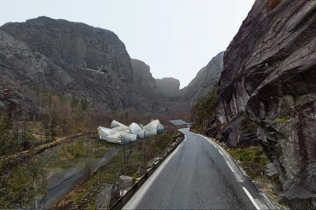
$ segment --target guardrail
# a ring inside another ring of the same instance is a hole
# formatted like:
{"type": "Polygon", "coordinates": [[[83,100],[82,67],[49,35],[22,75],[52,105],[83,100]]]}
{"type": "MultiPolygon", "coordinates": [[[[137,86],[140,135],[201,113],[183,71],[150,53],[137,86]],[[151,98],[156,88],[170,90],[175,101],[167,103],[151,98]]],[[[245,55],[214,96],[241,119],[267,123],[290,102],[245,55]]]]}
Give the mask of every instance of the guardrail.
{"type": "Polygon", "coordinates": [[[109,209],[112,210],[122,209],[131,198],[137,191],[145,182],[155,171],[168,156],[176,149],[183,140],[182,138],[180,141],[178,141],[176,145],[164,155],[162,159],[159,160],[157,164],[156,164],[144,175],[141,178],[138,182],[135,182],[133,186],[128,190],[126,194],[121,197],[117,202],[112,205],[109,209]]]}

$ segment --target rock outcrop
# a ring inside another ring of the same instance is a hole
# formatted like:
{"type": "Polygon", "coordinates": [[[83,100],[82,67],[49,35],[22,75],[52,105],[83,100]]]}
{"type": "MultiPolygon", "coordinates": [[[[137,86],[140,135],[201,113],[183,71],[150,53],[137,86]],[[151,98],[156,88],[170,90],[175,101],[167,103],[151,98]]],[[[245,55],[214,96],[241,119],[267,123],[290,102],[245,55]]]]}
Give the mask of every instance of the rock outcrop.
{"type": "Polygon", "coordinates": [[[0,113],[8,113],[10,118],[17,119],[26,119],[31,120],[35,120],[41,115],[41,111],[31,99],[25,96],[26,94],[19,88],[18,88],[16,83],[8,78],[9,77],[0,76],[0,113]]]}
{"type": "Polygon", "coordinates": [[[220,78],[221,73],[223,69],[223,58],[224,52],[221,52],[218,54],[213,58],[212,58],[210,62],[198,72],[196,76],[189,84],[189,85],[182,89],[180,94],[182,98],[182,100],[189,101],[191,106],[193,106],[198,99],[206,95],[210,89],[211,88],[217,86],[217,84],[220,78]]]}
{"type": "Polygon", "coordinates": [[[291,0],[256,0],[252,8],[237,34],[227,49],[224,56],[224,69],[221,76],[219,98],[216,110],[216,118],[222,125],[231,123],[246,113],[258,127],[257,133],[265,152],[278,170],[284,193],[284,201],[289,204],[291,208],[316,208],[316,155],[315,151],[316,145],[316,62],[315,58],[316,52],[316,2],[312,0],[299,1],[291,0]]]}
{"type": "Polygon", "coordinates": [[[173,97],[177,96],[179,95],[180,81],[177,79],[176,79],[169,77],[165,77],[167,78],[157,79],[156,78],[156,82],[157,90],[161,93],[166,96],[173,97]]]}
{"type": "Polygon", "coordinates": [[[149,107],[149,101],[140,96],[138,89],[133,85],[133,73],[130,58],[123,43],[113,32],[103,29],[92,27],[82,23],[69,22],[65,20],[56,20],[46,17],[40,17],[21,23],[8,23],[0,27],[0,74],[5,75],[14,81],[21,81],[25,85],[32,87],[37,87],[58,94],[69,94],[85,98],[92,104],[94,104],[96,109],[105,110],[123,109],[133,107],[149,107]]]}
{"type": "Polygon", "coordinates": [[[164,100],[163,96],[157,92],[156,81],[152,76],[151,71],[150,73],[150,68],[147,64],[142,61],[135,59],[131,59],[131,63],[133,72],[133,83],[136,88],[140,92],[139,97],[142,97],[144,101],[148,100],[152,102],[159,100],[164,100]]]}

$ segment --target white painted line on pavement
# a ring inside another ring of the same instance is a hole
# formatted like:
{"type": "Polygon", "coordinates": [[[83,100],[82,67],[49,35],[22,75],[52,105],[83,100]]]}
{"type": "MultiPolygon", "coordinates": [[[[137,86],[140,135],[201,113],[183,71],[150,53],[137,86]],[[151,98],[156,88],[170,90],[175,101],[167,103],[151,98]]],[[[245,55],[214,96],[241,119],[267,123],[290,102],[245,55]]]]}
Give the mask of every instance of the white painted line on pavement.
{"type": "Polygon", "coordinates": [[[220,149],[219,151],[218,149],[219,152],[224,158],[227,164],[230,169],[234,174],[237,181],[239,182],[243,182],[239,177],[235,175],[235,171],[228,161],[226,160],[225,156],[220,149]]]}
{"type": "Polygon", "coordinates": [[[245,187],[242,187],[245,192],[249,198],[256,208],[256,209],[260,210],[260,208],[256,201],[255,200],[249,192],[245,187]]]}
{"type": "Polygon", "coordinates": [[[173,156],[178,151],[179,147],[177,147],[161,164],[156,170],[145,182],[137,191],[133,196],[122,209],[128,210],[132,209],[136,209],[136,208],[143,197],[147,192],[153,182],[158,176],[164,168],[165,166],[173,156]]]}
{"type": "Polygon", "coordinates": [[[200,135],[202,137],[208,141],[211,144],[216,147],[220,154],[222,155],[231,171],[232,171],[234,176],[235,176],[236,180],[241,183],[245,181],[244,180],[243,174],[238,172],[239,170],[235,163],[227,152],[221,147],[210,139],[204,136],[200,135]]]}
{"type": "Polygon", "coordinates": [[[187,138],[186,136],[179,146],[180,147],[182,147],[185,143],[187,139],[187,138]]]}

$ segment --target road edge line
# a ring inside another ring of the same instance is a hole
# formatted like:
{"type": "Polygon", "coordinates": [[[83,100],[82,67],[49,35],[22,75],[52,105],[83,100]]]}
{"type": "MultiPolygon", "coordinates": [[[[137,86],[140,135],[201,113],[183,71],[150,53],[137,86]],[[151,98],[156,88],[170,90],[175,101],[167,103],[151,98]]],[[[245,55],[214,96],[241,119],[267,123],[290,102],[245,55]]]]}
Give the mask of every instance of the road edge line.
{"type": "Polygon", "coordinates": [[[256,208],[256,209],[260,210],[260,207],[259,206],[253,197],[247,189],[243,186],[242,185],[243,190],[244,190],[248,197],[254,205],[256,208]]]}
{"type": "Polygon", "coordinates": [[[179,145],[187,138],[185,134],[184,133],[184,138],[179,141],[171,150],[164,155],[162,159],[158,161],[158,163],[153,166],[145,175],[143,175],[139,181],[134,183],[130,190],[128,190],[126,194],[119,198],[120,199],[116,202],[110,207],[109,206],[109,210],[119,209],[123,209],[123,208],[129,201],[138,190],[151,176],[159,167],[161,165],[162,165],[165,160],[167,160],[172,153],[179,148],[179,145]]]}

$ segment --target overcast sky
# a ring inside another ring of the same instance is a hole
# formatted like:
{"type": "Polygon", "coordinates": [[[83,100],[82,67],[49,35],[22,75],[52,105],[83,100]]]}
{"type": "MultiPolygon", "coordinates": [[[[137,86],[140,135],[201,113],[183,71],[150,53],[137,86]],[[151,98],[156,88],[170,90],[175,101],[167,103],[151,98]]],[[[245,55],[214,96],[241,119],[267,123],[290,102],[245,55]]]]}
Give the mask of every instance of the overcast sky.
{"type": "Polygon", "coordinates": [[[196,75],[198,71],[220,52],[225,50],[236,33],[250,10],[255,0],[88,0],[0,0],[1,4],[0,11],[0,26],[7,22],[22,22],[40,16],[45,16],[57,19],[64,19],[76,22],[82,22],[92,26],[98,27],[110,30],[117,34],[124,43],[131,58],[142,60],[151,67],[151,72],[154,78],[172,77],[180,80],[181,88],[187,85],[196,75]]]}

